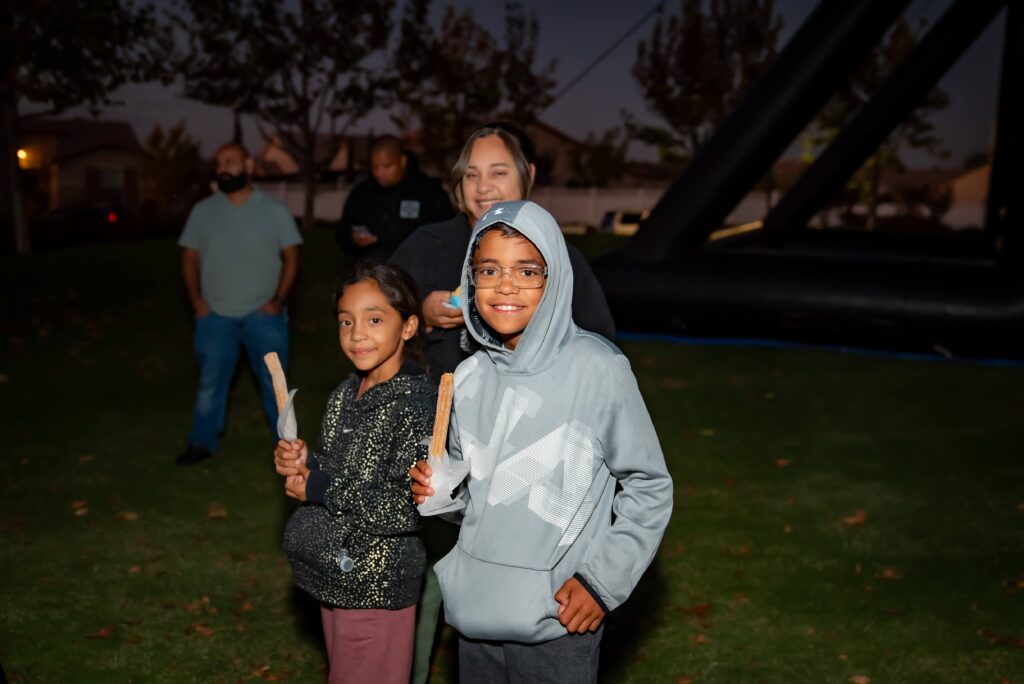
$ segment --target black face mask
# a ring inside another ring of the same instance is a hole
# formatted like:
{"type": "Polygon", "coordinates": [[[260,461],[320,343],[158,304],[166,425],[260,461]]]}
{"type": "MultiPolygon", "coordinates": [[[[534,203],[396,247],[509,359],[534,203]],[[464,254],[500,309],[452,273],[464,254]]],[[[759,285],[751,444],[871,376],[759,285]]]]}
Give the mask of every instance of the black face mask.
{"type": "Polygon", "coordinates": [[[245,171],[237,175],[232,175],[226,172],[218,174],[216,181],[219,189],[226,194],[230,194],[236,192],[245,188],[248,183],[248,177],[245,171]]]}

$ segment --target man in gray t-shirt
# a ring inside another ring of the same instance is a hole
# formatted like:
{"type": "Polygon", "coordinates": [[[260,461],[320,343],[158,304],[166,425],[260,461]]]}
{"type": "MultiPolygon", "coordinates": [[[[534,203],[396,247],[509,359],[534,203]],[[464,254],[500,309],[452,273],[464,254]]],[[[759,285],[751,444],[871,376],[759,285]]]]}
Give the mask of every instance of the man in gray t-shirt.
{"type": "Polygon", "coordinates": [[[199,386],[187,448],[175,461],[180,465],[197,463],[210,457],[217,449],[224,429],[228,388],[243,346],[260,384],[264,408],[273,432],[278,415],[271,381],[262,359],[267,352],[275,351],[287,369],[288,337],[285,301],[297,275],[299,247],[302,241],[294,220],[286,207],[250,184],[252,161],[242,146],[227,143],[216,152],[217,185],[220,191],[194,205],[178,243],[182,248],[182,274],[195,316],[195,350],[200,372],[199,386]]]}

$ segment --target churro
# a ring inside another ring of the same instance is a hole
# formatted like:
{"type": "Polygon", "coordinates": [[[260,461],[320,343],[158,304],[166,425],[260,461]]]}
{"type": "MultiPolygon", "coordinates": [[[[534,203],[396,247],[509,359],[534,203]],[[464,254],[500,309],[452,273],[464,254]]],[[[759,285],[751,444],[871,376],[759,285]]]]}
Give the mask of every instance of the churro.
{"type": "Polygon", "coordinates": [[[277,405],[279,411],[283,411],[288,398],[288,392],[287,385],[283,369],[278,356],[277,352],[270,352],[264,356],[264,360],[271,377],[277,405]]]}
{"type": "Polygon", "coordinates": [[[439,387],[433,431],[429,451],[429,456],[441,457],[444,452],[447,436],[453,396],[453,389],[454,377],[452,373],[446,373],[442,375],[439,387]]]}

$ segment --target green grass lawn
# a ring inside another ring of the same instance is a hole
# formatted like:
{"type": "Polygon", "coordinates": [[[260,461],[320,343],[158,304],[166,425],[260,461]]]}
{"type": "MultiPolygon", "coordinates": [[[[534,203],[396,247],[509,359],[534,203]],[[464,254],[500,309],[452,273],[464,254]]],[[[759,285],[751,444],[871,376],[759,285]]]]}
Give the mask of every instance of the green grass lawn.
{"type": "MultiPolygon", "coordinates": [[[[603,680],[610,682],[846,682],[860,674],[874,682],[1024,682],[1024,370],[864,357],[821,351],[625,343],[651,412],[676,484],[676,510],[657,559],[632,599],[608,621],[603,650],[603,680]]],[[[0,391],[7,448],[0,464],[0,661],[11,682],[318,682],[325,670],[316,608],[294,590],[278,538],[292,508],[275,474],[254,380],[244,367],[233,389],[222,453],[202,466],[181,469],[172,464],[188,433],[195,382],[190,320],[181,290],[174,241],[161,240],[1,258],[6,296],[0,304],[0,391]]],[[[327,232],[309,235],[293,323],[291,380],[299,389],[299,428],[312,438],[326,396],[347,371],[329,315],[331,284],[342,266],[327,232]]],[[[434,682],[454,681],[451,632],[442,641],[434,682]]],[[[587,239],[591,251],[609,246],[587,239]]]]}

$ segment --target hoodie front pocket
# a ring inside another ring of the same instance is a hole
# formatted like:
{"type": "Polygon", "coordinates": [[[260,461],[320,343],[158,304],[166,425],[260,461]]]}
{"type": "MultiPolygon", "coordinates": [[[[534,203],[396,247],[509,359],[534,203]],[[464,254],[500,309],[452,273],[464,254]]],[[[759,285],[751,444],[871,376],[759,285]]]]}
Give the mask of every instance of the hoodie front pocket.
{"type": "Polygon", "coordinates": [[[435,565],[444,600],[446,621],[467,637],[475,639],[529,642],[534,642],[552,638],[551,633],[562,627],[557,623],[558,605],[553,596],[551,573],[490,563],[477,559],[457,547],[435,565]]]}

